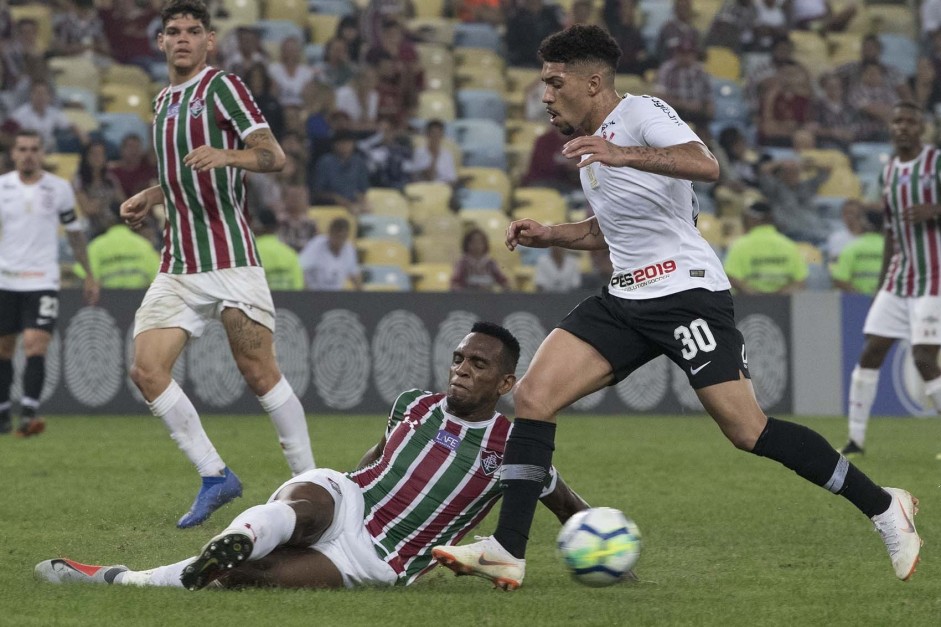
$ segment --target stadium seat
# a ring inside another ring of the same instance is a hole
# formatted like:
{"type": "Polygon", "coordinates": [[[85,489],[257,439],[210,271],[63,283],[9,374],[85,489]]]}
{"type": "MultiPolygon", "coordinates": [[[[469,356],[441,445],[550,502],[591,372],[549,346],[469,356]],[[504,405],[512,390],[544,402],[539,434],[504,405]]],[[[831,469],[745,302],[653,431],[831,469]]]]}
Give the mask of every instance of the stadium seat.
{"type": "Polygon", "coordinates": [[[504,203],[504,199],[501,193],[498,191],[486,189],[472,189],[462,188],[457,191],[457,195],[458,205],[461,210],[502,210],[504,203]]]}
{"type": "Polygon", "coordinates": [[[799,155],[802,160],[809,161],[818,166],[827,166],[834,170],[841,169],[851,169],[851,165],[849,157],[842,151],[835,149],[808,149],[800,151],[799,155]]]}
{"type": "Polygon", "coordinates": [[[733,80],[715,78],[711,81],[715,106],[715,123],[725,126],[730,124],[739,125],[751,125],[749,108],[741,86],[733,80]]]}
{"type": "Polygon", "coordinates": [[[363,214],[358,217],[358,238],[394,239],[410,249],[412,236],[411,227],[405,218],[367,214],[363,214]]]}
{"type": "Polygon", "coordinates": [[[507,92],[506,80],[502,73],[493,70],[488,68],[470,65],[455,67],[454,76],[457,87],[464,89],[484,89],[496,91],[502,95],[507,92]]]}
{"type": "Polygon", "coordinates": [[[882,47],[882,53],[880,59],[882,63],[899,71],[903,76],[908,77],[915,76],[919,54],[919,48],[917,43],[906,35],[895,33],[881,33],[879,37],[882,47]]]}
{"type": "Polygon", "coordinates": [[[804,261],[809,265],[815,264],[822,265],[824,262],[825,257],[821,249],[813,244],[806,242],[797,242],[797,246],[804,261]]]}
{"type": "Polygon", "coordinates": [[[396,291],[407,292],[412,290],[410,275],[401,267],[393,265],[361,265],[363,276],[363,289],[366,291],[396,291]]]}
{"type": "Polygon", "coordinates": [[[739,58],[735,52],[729,48],[716,46],[709,46],[706,51],[706,56],[704,67],[707,73],[714,78],[735,81],[739,81],[741,76],[741,67],[739,58]]]}
{"type": "Polygon", "coordinates": [[[447,122],[455,120],[456,114],[454,100],[450,93],[443,91],[430,91],[426,90],[418,93],[418,104],[415,113],[415,117],[419,120],[426,121],[434,119],[438,119],[447,122]]]}
{"type": "Polygon", "coordinates": [[[567,205],[563,196],[555,189],[539,187],[524,187],[515,189],[513,196],[513,204],[512,215],[514,219],[530,218],[544,224],[559,224],[567,221],[567,205]]]}
{"type": "Polygon", "coordinates": [[[488,237],[491,241],[491,248],[493,248],[494,235],[497,235],[502,241],[506,228],[509,224],[508,216],[500,210],[468,209],[470,210],[459,210],[458,215],[464,224],[465,228],[474,227],[480,228],[488,234],[488,237]]]}
{"type": "Polygon", "coordinates": [[[424,66],[423,73],[424,89],[428,91],[434,91],[443,92],[450,95],[454,90],[455,79],[453,70],[450,66],[438,65],[424,66]]]}
{"type": "Polygon", "coordinates": [[[692,25],[701,33],[705,34],[709,29],[716,14],[722,4],[722,0],[697,0],[693,3],[693,16],[692,25]]]}
{"type": "Polygon", "coordinates": [[[719,219],[720,221],[722,236],[722,244],[725,249],[737,239],[744,234],[744,226],[740,216],[724,216],[719,219]]]}
{"type": "Polygon", "coordinates": [[[634,74],[617,74],[614,81],[617,92],[622,95],[628,94],[635,95],[640,95],[649,94],[651,90],[650,84],[642,77],[634,74]]]}
{"type": "Polygon", "coordinates": [[[63,110],[67,111],[77,109],[92,114],[99,111],[98,94],[94,91],[82,87],[72,86],[61,86],[56,88],[56,95],[63,110]]]}
{"type": "MultiPolygon", "coordinates": [[[[99,123],[94,113],[83,109],[70,108],[66,108],[62,111],[70,123],[84,133],[87,134],[93,133],[99,129],[99,123]]],[[[149,143],[147,138],[143,138],[145,143],[149,143]]]]}
{"type": "Polygon", "coordinates": [[[47,153],[44,158],[43,168],[64,179],[71,182],[77,173],[81,158],[80,154],[74,153],[59,153],[47,153]]]}
{"type": "Polygon", "coordinates": [[[458,171],[459,178],[467,189],[481,189],[499,192],[503,200],[502,208],[507,209],[511,195],[511,184],[506,172],[498,168],[465,166],[458,171]]]}
{"type": "Polygon", "coordinates": [[[413,281],[413,287],[415,291],[424,292],[445,292],[450,291],[450,281],[453,270],[453,265],[444,263],[418,263],[412,265],[409,269],[409,274],[413,281]]]}
{"type": "Polygon", "coordinates": [[[489,146],[499,145],[501,149],[505,142],[505,132],[503,128],[491,120],[481,119],[457,119],[446,124],[446,135],[457,143],[462,149],[478,145],[489,146]]]}
{"type": "Polygon", "coordinates": [[[497,91],[470,89],[459,89],[456,94],[456,98],[460,118],[489,119],[501,125],[506,121],[506,106],[502,97],[497,91]]]}
{"type": "Polygon", "coordinates": [[[96,114],[99,125],[98,133],[109,145],[109,154],[117,149],[125,136],[131,134],[138,135],[149,147],[151,139],[151,125],[134,113],[105,112],[96,114]]]}
{"type": "Polygon", "coordinates": [[[53,57],[49,59],[48,64],[54,83],[56,87],[73,86],[97,92],[101,82],[100,74],[96,65],[88,57],[78,56],[70,57],[53,57]]]}
{"type": "Polygon", "coordinates": [[[415,44],[415,48],[418,55],[421,66],[426,71],[434,67],[442,67],[453,73],[455,63],[453,55],[446,45],[435,43],[420,42],[415,44]]]}
{"type": "MultiPolygon", "coordinates": [[[[308,13],[307,0],[278,0],[263,2],[265,20],[290,21],[303,29],[306,25],[306,20],[308,13]]],[[[316,7],[313,8],[318,12],[322,12],[316,7]]]]}
{"type": "Polygon", "coordinates": [[[453,191],[451,186],[442,182],[417,182],[406,185],[403,191],[405,196],[409,203],[409,218],[414,225],[420,226],[423,220],[430,216],[450,213],[450,204],[453,191]]]}
{"type": "Polygon", "coordinates": [[[861,181],[853,171],[847,168],[838,168],[831,171],[829,176],[825,182],[820,187],[817,192],[819,196],[838,196],[858,198],[862,193],[861,181]]]}
{"type": "Polygon", "coordinates": [[[430,216],[417,227],[418,232],[427,236],[435,236],[452,241],[459,241],[463,233],[463,224],[460,218],[456,214],[448,213],[430,216]]]}
{"type": "Polygon", "coordinates": [[[456,20],[450,18],[438,17],[430,18],[415,18],[408,20],[407,25],[409,32],[420,41],[431,43],[436,43],[448,46],[453,45],[456,20]]]}
{"type": "Polygon", "coordinates": [[[794,59],[808,69],[813,76],[817,76],[831,69],[829,51],[827,42],[818,32],[793,30],[788,35],[794,45],[794,59]]]}
{"type": "Polygon", "coordinates": [[[368,238],[358,238],[355,244],[360,256],[360,263],[365,264],[392,265],[405,268],[411,264],[411,250],[400,242],[395,240],[368,238]]]}
{"type": "Polygon", "coordinates": [[[38,24],[37,43],[41,51],[48,51],[52,41],[53,36],[52,23],[52,8],[44,4],[40,4],[36,2],[32,2],[21,5],[8,6],[10,22],[15,25],[19,20],[26,19],[32,19],[38,24]]]}
{"type": "Polygon", "coordinates": [[[504,72],[505,64],[503,58],[496,52],[489,48],[467,47],[455,47],[453,51],[453,56],[456,68],[460,68],[473,67],[483,69],[502,74],[504,72]]]}
{"type": "Polygon", "coordinates": [[[222,4],[228,14],[228,19],[239,25],[250,25],[254,23],[261,17],[260,12],[260,3],[256,0],[223,0],[222,4]]]}
{"type": "Polygon", "coordinates": [[[103,84],[99,90],[103,111],[110,113],[121,113],[138,115],[143,121],[148,123],[152,122],[153,114],[150,95],[145,89],[121,84],[103,84]]]}
{"type": "Polygon", "coordinates": [[[860,177],[878,177],[884,167],[890,160],[893,152],[891,144],[878,142],[857,142],[850,145],[849,152],[853,162],[853,169],[860,177]]]}
{"type": "Polygon", "coordinates": [[[340,205],[317,205],[309,207],[307,212],[307,216],[316,223],[318,234],[324,234],[328,233],[330,223],[337,218],[343,218],[347,220],[351,226],[349,238],[352,239],[356,238],[358,230],[356,217],[351,214],[346,208],[340,205]]]}
{"type": "Polygon", "coordinates": [[[416,17],[421,18],[438,18],[443,16],[444,9],[446,4],[445,0],[413,0],[412,4],[414,7],[416,17]]]}
{"type": "Polygon", "coordinates": [[[903,35],[913,40],[917,39],[918,33],[915,22],[915,14],[909,6],[900,4],[895,5],[867,3],[866,10],[870,30],[879,34],[892,33],[903,35]]]}
{"type": "Polygon", "coordinates": [[[461,159],[463,166],[472,167],[483,167],[507,170],[508,164],[506,153],[506,149],[497,145],[492,146],[473,146],[463,149],[461,159]]]}
{"type": "Polygon", "coordinates": [[[306,4],[307,12],[312,13],[320,13],[343,16],[351,16],[356,14],[358,10],[357,4],[349,0],[307,0],[306,4]]]}
{"type": "Polygon", "coordinates": [[[544,123],[525,120],[515,120],[511,119],[506,121],[504,126],[506,134],[508,147],[513,147],[517,149],[524,149],[531,151],[537,138],[545,132],[550,126],[544,123]]]}
{"type": "Polygon", "coordinates": [[[707,242],[717,251],[722,249],[724,245],[724,240],[720,220],[715,216],[708,213],[700,213],[697,220],[697,227],[700,233],[707,242]]]}
{"type": "MultiPolygon", "coordinates": [[[[292,37],[298,38],[301,42],[305,42],[304,27],[308,22],[297,23],[292,20],[280,19],[261,19],[253,25],[261,31],[261,38],[263,42],[273,44],[277,46],[285,39],[292,37]]],[[[337,22],[339,21],[339,16],[334,16],[337,22]]]]}
{"type": "Polygon", "coordinates": [[[860,60],[862,39],[858,33],[848,32],[841,33],[828,33],[826,37],[829,51],[829,62],[832,67],[838,67],[846,63],[860,60]]]}
{"type": "Polygon", "coordinates": [[[457,23],[454,27],[454,35],[453,44],[455,48],[466,47],[486,48],[498,53],[502,53],[503,47],[502,38],[497,30],[489,24],[483,23],[457,23]]]}
{"type": "Polygon", "coordinates": [[[413,248],[416,263],[440,263],[453,264],[461,256],[460,237],[451,238],[438,234],[436,235],[422,235],[414,237],[413,248]]]}
{"type": "Polygon", "coordinates": [[[311,34],[310,39],[311,43],[319,44],[323,45],[333,38],[336,32],[341,16],[332,14],[320,13],[312,13],[307,16],[307,25],[308,29],[311,34]]]}
{"type": "Polygon", "coordinates": [[[139,66],[133,65],[119,64],[115,63],[107,67],[102,74],[102,82],[106,84],[118,84],[127,86],[131,86],[142,89],[149,85],[151,81],[150,75],[139,66]]]}
{"type": "Polygon", "coordinates": [[[409,205],[407,200],[403,194],[396,189],[388,188],[380,188],[374,187],[367,190],[365,198],[372,214],[386,216],[405,218],[409,218],[409,205]]]}

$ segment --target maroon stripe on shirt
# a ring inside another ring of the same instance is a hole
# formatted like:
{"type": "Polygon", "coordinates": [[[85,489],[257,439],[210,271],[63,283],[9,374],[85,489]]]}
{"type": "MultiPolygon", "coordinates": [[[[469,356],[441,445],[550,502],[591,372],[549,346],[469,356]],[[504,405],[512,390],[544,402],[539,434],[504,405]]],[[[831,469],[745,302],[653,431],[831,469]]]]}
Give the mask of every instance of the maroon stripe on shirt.
{"type": "MultiPolygon", "coordinates": [[[[180,184],[178,178],[172,174],[178,167],[176,159],[177,144],[177,122],[183,114],[182,110],[173,118],[167,118],[165,122],[164,142],[165,144],[166,178],[171,191],[179,222],[178,235],[181,241],[185,263],[185,272],[190,273],[196,272],[197,262],[192,240],[193,230],[185,193],[180,184]]],[[[170,104],[179,104],[182,98],[182,91],[170,95],[170,104]]],[[[185,167],[180,163],[179,167],[185,167]]]]}

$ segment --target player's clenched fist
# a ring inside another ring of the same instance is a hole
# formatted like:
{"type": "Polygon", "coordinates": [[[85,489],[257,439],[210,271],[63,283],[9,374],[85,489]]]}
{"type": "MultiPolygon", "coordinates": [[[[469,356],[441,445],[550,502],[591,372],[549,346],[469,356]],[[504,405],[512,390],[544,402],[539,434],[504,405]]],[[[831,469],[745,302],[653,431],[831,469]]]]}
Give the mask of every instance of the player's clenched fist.
{"type": "Polygon", "coordinates": [[[147,215],[150,208],[148,201],[147,189],[132,196],[123,202],[120,207],[120,217],[129,227],[135,230],[140,227],[147,215]]]}
{"type": "Polygon", "coordinates": [[[519,245],[527,247],[540,248],[548,247],[552,244],[550,240],[551,231],[551,227],[543,225],[531,219],[514,220],[508,227],[506,233],[506,245],[508,249],[512,251],[519,245]]]}

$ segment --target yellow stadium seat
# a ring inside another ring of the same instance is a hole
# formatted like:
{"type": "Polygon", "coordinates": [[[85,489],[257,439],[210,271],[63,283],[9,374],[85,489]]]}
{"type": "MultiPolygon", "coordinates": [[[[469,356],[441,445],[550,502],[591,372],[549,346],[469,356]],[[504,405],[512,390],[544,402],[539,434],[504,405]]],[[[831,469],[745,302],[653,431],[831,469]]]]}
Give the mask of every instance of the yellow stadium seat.
{"type": "Polygon", "coordinates": [[[437,91],[451,94],[454,90],[454,83],[455,79],[452,67],[438,66],[424,67],[423,75],[424,89],[430,91],[437,91]]]}
{"type": "Polygon", "coordinates": [[[501,242],[505,234],[506,228],[509,224],[509,217],[500,210],[476,209],[469,210],[459,210],[458,215],[465,225],[465,229],[474,227],[479,228],[485,232],[490,240],[492,250],[494,247],[494,235],[498,236],[501,242]]]}
{"type": "Polygon", "coordinates": [[[827,42],[820,34],[810,31],[792,30],[789,36],[794,45],[794,59],[808,69],[813,76],[817,76],[831,69],[829,49],[827,42]]]}
{"type": "Polygon", "coordinates": [[[740,216],[722,216],[720,220],[722,235],[722,244],[726,248],[739,237],[744,234],[744,226],[740,216]]]}
{"type": "Polygon", "coordinates": [[[150,76],[140,67],[133,65],[118,64],[116,63],[109,66],[103,73],[102,79],[105,84],[117,84],[135,87],[139,89],[149,89],[151,82],[150,76]]]}
{"type": "Polygon", "coordinates": [[[447,46],[453,45],[454,39],[454,26],[457,21],[451,18],[437,17],[419,17],[408,20],[407,25],[408,31],[421,41],[441,44],[447,46]]]}
{"type": "Polygon", "coordinates": [[[639,95],[649,94],[651,90],[651,86],[643,77],[632,74],[619,74],[615,76],[615,87],[618,93],[622,95],[626,94],[639,95]]]}
{"type": "Polygon", "coordinates": [[[454,233],[454,237],[440,234],[416,236],[413,243],[413,249],[416,262],[421,263],[441,263],[452,264],[458,260],[461,255],[460,239],[454,233]]]}
{"type": "Polygon", "coordinates": [[[455,47],[453,53],[456,68],[462,68],[469,67],[486,68],[491,71],[502,73],[504,69],[505,65],[503,58],[498,54],[490,49],[469,47],[455,47]]]}
{"type": "Polygon", "coordinates": [[[451,198],[453,194],[453,190],[450,185],[442,182],[417,182],[406,185],[403,191],[405,196],[409,203],[409,218],[416,227],[420,228],[423,221],[429,216],[449,214],[451,198]]]}
{"type": "Polygon", "coordinates": [[[365,198],[371,213],[378,215],[391,216],[409,218],[409,205],[407,200],[403,194],[396,189],[386,188],[371,188],[367,190],[365,198]]]}
{"type": "Polygon", "coordinates": [[[830,66],[835,68],[846,63],[859,60],[861,55],[862,37],[860,34],[852,32],[843,32],[841,33],[829,33],[826,38],[829,52],[829,62],[830,66]]]}
{"type": "Polygon", "coordinates": [[[831,171],[829,176],[819,189],[816,195],[823,196],[829,196],[858,198],[862,195],[861,183],[856,173],[849,169],[838,168],[831,171]]]}
{"type": "Polygon", "coordinates": [[[445,67],[452,71],[455,65],[453,55],[447,46],[436,43],[420,42],[415,44],[415,48],[421,65],[426,71],[430,68],[435,67],[445,67]]]}
{"type": "Polygon", "coordinates": [[[45,155],[43,166],[46,170],[54,174],[71,182],[77,173],[81,158],[80,154],[74,153],[50,153],[45,155]]]}
{"type": "MultiPolygon", "coordinates": [[[[716,78],[735,81],[739,81],[741,77],[741,68],[740,59],[734,51],[725,47],[711,46],[706,49],[706,58],[704,66],[707,73],[716,78]]],[[[824,57],[826,56],[826,49],[824,45],[822,49],[824,57]]]]}
{"type": "Polygon", "coordinates": [[[463,225],[461,219],[451,212],[438,215],[430,216],[417,226],[417,230],[421,235],[437,236],[455,241],[459,241],[463,233],[463,225]]]}
{"type": "Polygon", "coordinates": [[[462,89],[470,89],[493,90],[503,95],[506,91],[506,81],[501,71],[497,72],[490,68],[471,65],[465,66],[457,66],[455,69],[455,79],[457,88],[462,89]]]}
{"type": "Polygon", "coordinates": [[[415,113],[415,117],[421,120],[426,120],[437,119],[445,121],[451,121],[456,119],[456,109],[453,96],[451,93],[443,91],[426,91],[419,92],[418,99],[418,104],[415,113]]]}
{"type": "Polygon", "coordinates": [[[517,188],[513,195],[513,207],[512,214],[514,219],[530,218],[545,224],[558,224],[566,222],[567,205],[563,196],[556,190],[550,188],[532,187],[517,188]]]}
{"type": "Polygon", "coordinates": [[[310,32],[311,43],[320,44],[324,44],[334,37],[339,23],[341,19],[339,15],[320,13],[312,13],[307,16],[306,25],[310,32]]]}
{"type": "Polygon", "coordinates": [[[223,0],[222,4],[225,8],[228,14],[228,19],[239,25],[248,25],[252,24],[260,19],[260,5],[259,0],[223,0]]]}
{"type": "Polygon", "coordinates": [[[497,168],[483,167],[461,167],[458,172],[459,178],[468,189],[484,189],[496,191],[502,194],[504,201],[504,208],[508,207],[509,202],[511,195],[511,185],[508,175],[502,170],[497,168]]]}
{"type": "Polygon", "coordinates": [[[536,293],[536,287],[534,282],[535,274],[535,267],[533,266],[520,265],[514,271],[515,286],[518,291],[525,293],[536,293]]]}
{"type": "Polygon", "coordinates": [[[722,231],[719,219],[714,215],[706,213],[700,213],[697,220],[697,227],[704,239],[716,249],[721,249],[723,245],[722,231]]]}
{"type": "Polygon", "coordinates": [[[546,123],[523,120],[508,120],[505,124],[507,140],[508,145],[525,145],[532,147],[537,138],[543,134],[550,126],[546,123]]]}
{"type": "Polygon", "coordinates": [[[98,130],[100,125],[94,114],[83,109],[66,108],[62,111],[70,123],[84,133],[88,134],[98,130]]]}
{"type": "Polygon", "coordinates": [[[305,0],[267,0],[264,4],[264,18],[270,20],[284,20],[293,22],[302,28],[307,27],[308,8],[305,0]]]}
{"type": "Polygon", "coordinates": [[[445,263],[418,263],[412,265],[409,269],[409,273],[412,278],[413,284],[413,290],[421,292],[445,292],[450,291],[450,281],[453,270],[453,265],[445,263]]]}
{"type": "Polygon", "coordinates": [[[800,157],[814,165],[819,166],[827,166],[834,170],[839,169],[852,169],[852,165],[847,154],[837,149],[808,149],[800,151],[800,157]]]}
{"type": "Polygon", "coordinates": [[[52,9],[48,6],[35,3],[31,3],[24,5],[9,6],[10,19],[14,25],[19,21],[23,19],[30,19],[35,20],[38,26],[38,34],[37,38],[40,49],[44,51],[49,49],[53,37],[52,26],[52,9]]]}
{"type": "Polygon", "coordinates": [[[111,113],[133,113],[149,124],[152,120],[153,114],[148,84],[144,89],[120,84],[106,84],[100,87],[99,93],[102,104],[102,110],[111,113]]]}
{"type": "Polygon", "coordinates": [[[314,220],[317,225],[318,234],[324,234],[328,233],[330,223],[336,218],[342,218],[347,219],[350,224],[350,239],[355,239],[357,231],[357,225],[356,218],[344,207],[340,205],[318,205],[309,207],[307,214],[310,219],[314,220]]]}
{"type": "Polygon", "coordinates": [[[443,14],[445,6],[445,0],[411,0],[414,7],[415,16],[418,18],[440,18],[443,14]]]}
{"type": "Polygon", "coordinates": [[[722,0],[697,0],[692,4],[693,8],[693,14],[692,25],[701,33],[705,33],[709,30],[710,26],[722,3],[722,0]]]}
{"type": "Polygon", "coordinates": [[[360,255],[361,264],[380,265],[393,265],[406,268],[411,264],[411,250],[399,241],[373,238],[361,238],[356,240],[356,247],[360,255]]]}
{"type": "Polygon", "coordinates": [[[70,86],[82,88],[97,92],[101,81],[99,70],[91,60],[82,56],[72,56],[70,57],[53,57],[49,59],[48,63],[54,82],[56,86],[70,86]]]}
{"type": "Polygon", "coordinates": [[[867,4],[867,16],[869,24],[869,31],[877,33],[894,33],[904,35],[915,41],[919,40],[915,22],[915,14],[909,6],[884,4],[867,4]]]}

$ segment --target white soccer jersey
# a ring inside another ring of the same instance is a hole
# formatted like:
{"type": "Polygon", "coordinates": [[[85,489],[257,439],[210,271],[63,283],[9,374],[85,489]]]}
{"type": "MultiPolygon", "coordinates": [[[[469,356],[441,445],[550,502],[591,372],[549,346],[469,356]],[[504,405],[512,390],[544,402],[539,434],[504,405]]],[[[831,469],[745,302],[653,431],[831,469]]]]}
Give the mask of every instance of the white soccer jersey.
{"type": "Polygon", "coordinates": [[[76,200],[72,187],[66,180],[45,171],[38,182],[28,185],[22,182],[18,172],[14,171],[0,176],[0,289],[14,291],[58,290],[60,283],[60,274],[58,258],[58,224],[63,223],[67,231],[81,231],[81,226],[75,215],[76,200]]]}
{"type": "MultiPolygon", "coordinates": [[[[703,288],[713,291],[730,289],[730,283],[715,252],[699,233],[693,221],[700,211],[690,180],[682,180],[625,167],[610,167],[594,162],[580,170],[582,186],[608,244],[614,272],[609,285],[610,294],[627,299],[649,299],[696,288],[703,288]]],[[[701,140],[667,103],[649,96],[626,96],[610,114],[595,134],[618,146],[666,147],[701,140]]]]}

